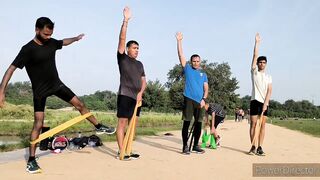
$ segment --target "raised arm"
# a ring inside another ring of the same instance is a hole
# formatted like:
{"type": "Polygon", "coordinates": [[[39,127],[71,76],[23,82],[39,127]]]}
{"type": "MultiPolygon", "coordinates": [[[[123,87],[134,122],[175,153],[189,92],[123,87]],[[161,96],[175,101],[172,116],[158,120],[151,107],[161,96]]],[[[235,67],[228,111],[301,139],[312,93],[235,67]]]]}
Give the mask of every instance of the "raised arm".
{"type": "Polygon", "coordinates": [[[81,40],[83,38],[84,34],[83,33],[75,37],[69,38],[67,38],[63,39],[63,46],[66,46],[72,44],[73,42],[81,40]]]}
{"type": "Polygon", "coordinates": [[[8,83],[12,76],[12,75],[16,69],[16,67],[12,65],[11,64],[5,73],[3,77],[2,81],[0,85],[0,107],[1,109],[4,105],[5,97],[5,91],[8,83]]]}
{"type": "Polygon", "coordinates": [[[118,50],[119,53],[122,54],[125,52],[125,48],[126,38],[127,28],[128,22],[131,17],[131,12],[129,8],[130,7],[125,7],[123,11],[124,18],[123,21],[121,28],[119,37],[118,50]]]}
{"type": "Polygon", "coordinates": [[[259,33],[257,33],[255,37],[255,41],[254,50],[252,62],[251,69],[254,70],[256,68],[257,64],[258,55],[259,51],[259,48],[261,40],[259,33]]]}
{"type": "Polygon", "coordinates": [[[183,35],[181,32],[177,32],[176,34],[177,44],[177,48],[178,52],[179,60],[182,66],[185,67],[186,63],[186,59],[183,53],[182,47],[182,43],[183,35]]]}

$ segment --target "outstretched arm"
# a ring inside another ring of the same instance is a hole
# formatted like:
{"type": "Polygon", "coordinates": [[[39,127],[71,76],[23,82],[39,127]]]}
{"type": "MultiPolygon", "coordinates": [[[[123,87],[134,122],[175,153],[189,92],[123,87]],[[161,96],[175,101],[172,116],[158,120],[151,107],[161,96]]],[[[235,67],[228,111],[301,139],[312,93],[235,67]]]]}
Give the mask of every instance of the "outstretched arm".
{"type": "Polygon", "coordinates": [[[2,81],[0,85],[0,108],[4,106],[5,96],[5,91],[8,83],[12,76],[12,75],[16,69],[16,67],[12,65],[11,64],[5,73],[3,77],[2,81]]]}
{"type": "Polygon", "coordinates": [[[176,34],[177,44],[178,54],[180,62],[183,68],[184,66],[185,68],[186,63],[186,59],[183,53],[182,47],[182,43],[183,35],[181,32],[177,32],[176,34]]]}
{"type": "Polygon", "coordinates": [[[125,46],[126,38],[127,28],[128,22],[131,17],[131,12],[129,8],[130,7],[125,7],[123,11],[124,18],[123,21],[121,28],[120,34],[119,36],[118,51],[121,55],[122,54],[125,52],[125,46]]]}
{"type": "Polygon", "coordinates": [[[83,38],[84,34],[83,33],[75,37],[69,38],[67,38],[63,39],[63,46],[66,46],[72,44],[73,42],[81,40],[83,38]]]}
{"type": "Polygon", "coordinates": [[[251,68],[253,71],[256,67],[258,57],[259,49],[259,48],[261,40],[259,33],[257,33],[255,37],[255,41],[254,50],[253,58],[251,68]]]}

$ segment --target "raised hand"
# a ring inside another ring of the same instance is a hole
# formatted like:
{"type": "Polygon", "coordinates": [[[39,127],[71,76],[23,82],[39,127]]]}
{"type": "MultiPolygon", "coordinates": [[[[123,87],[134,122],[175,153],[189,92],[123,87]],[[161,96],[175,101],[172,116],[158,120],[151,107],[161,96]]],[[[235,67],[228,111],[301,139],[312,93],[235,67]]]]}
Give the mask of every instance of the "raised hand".
{"type": "Polygon", "coordinates": [[[181,41],[183,38],[183,34],[181,32],[177,32],[176,35],[176,37],[177,41],[181,41]]]}
{"type": "Polygon", "coordinates": [[[77,41],[81,40],[84,36],[86,34],[81,33],[83,34],[81,34],[76,37],[77,41]]]}
{"type": "Polygon", "coordinates": [[[130,8],[126,6],[123,11],[124,19],[126,21],[128,21],[131,17],[131,12],[130,8]]]}
{"type": "Polygon", "coordinates": [[[256,43],[260,43],[261,41],[260,34],[258,32],[255,37],[255,39],[256,43]]]}

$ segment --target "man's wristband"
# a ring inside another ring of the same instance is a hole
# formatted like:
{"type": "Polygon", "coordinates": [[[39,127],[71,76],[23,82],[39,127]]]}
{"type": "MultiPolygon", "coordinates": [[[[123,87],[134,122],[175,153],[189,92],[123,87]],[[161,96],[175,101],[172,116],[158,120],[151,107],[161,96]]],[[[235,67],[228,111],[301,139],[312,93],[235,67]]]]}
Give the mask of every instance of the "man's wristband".
{"type": "Polygon", "coordinates": [[[207,99],[206,98],[202,98],[202,101],[203,99],[206,103],[207,101],[207,99]]]}

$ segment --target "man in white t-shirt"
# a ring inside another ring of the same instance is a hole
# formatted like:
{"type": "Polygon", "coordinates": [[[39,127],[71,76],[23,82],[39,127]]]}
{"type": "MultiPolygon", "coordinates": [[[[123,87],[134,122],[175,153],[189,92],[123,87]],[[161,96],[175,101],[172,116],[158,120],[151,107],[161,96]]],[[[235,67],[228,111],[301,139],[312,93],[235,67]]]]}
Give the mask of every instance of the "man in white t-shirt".
{"type": "Polygon", "coordinates": [[[251,148],[248,154],[254,154],[262,156],[266,154],[262,151],[262,146],[265,134],[265,124],[267,119],[269,102],[272,90],[272,80],[271,76],[265,73],[267,62],[267,58],[264,56],[258,56],[258,51],[261,40],[259,33],[257,33],[255,37],[255,42],[253,58],[251,68],[252,90],[251,100],[250,105],[250,117],[251,121],[250,126],[250,139],[252,143],[254,137],[255,131],[255,126],[256,128],[258,118],[263,114],[259,136],[256,137],[258,142],[258,147],[257,150],[254,144],[251,148]]]}

